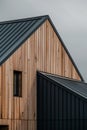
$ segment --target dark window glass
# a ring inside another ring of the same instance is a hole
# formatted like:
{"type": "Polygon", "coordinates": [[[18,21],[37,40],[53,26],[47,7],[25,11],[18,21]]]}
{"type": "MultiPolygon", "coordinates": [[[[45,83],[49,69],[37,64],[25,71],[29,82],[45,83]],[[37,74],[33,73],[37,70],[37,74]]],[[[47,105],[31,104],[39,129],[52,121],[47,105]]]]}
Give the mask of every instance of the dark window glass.
{"type": "Polygon", "coordinates": [[[9,130],[9,127],[6,125],[7,126],[3,125],[0,125],[0,130],[9,130]]]}
{"type": "Polygon", "coordinates": [[[14,71],[13,76],[13,95],[15,96],[22,97],[22,72],[20,71],[14,71]]]}

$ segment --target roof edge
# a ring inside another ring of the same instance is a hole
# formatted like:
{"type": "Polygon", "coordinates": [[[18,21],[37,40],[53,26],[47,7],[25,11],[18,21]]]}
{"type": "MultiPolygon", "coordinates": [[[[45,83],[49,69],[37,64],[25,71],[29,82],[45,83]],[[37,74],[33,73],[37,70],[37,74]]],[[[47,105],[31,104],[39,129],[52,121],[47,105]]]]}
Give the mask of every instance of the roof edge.
{"type": "Polygon", "coordinates": [[[68,50],[61,37],[57,30],[50,17],[48,15],[48,19],[55,32],[63,46],[66,51],[68,55],[71,60],[71,61],[75,68],[80,77],[83,82],[85,82],[85,81],[81,74],[79,70],[72,57],[68,50]]]}
{"type": "MultiPolygon", "coordinates": [[[[58,82],[47,75],[43,73],[42,73],[39,71],[37,71],[37,75],[41,76],[46,79],[50,81],[50,82],[55,84],[56,86],[58,84],[66,88],[66,85],[65,85],[58,81],[58,82]]],[[[87,98],[86,98],[80,94],[68,88],[67,87],[67,91],[71,92],[76,95],[77,95],[85,101],[87,102],[87,98]]],[[[60,78],[62,77],[57,77],[60,78]]],[[[62,79],[64,79],[63,77],[62,79]]],[[[68,80],[67,78],[66,80],[68,80]]],[[[84,83],[83,81],[82,83],[84,83]]],[[[47,74],[48,74],[48,73],[47,72],[47,74]]],[[[55,76],[55,75],[54,74],[54,76],[55,76]]],[[[75,82],[75,81],[74,80],[74,82],[75,82]]],[[[78,81],[77,80],[77,82],[78,82],[78,81]]]]}
{"type": "Polygon", "coordinates": [[[54,77],[54,76],[59,78],[62,79],[63,79],[76,82],[80,83],[87,84],[87,83],[84,82],[79,80],[68,77],[56,74],[54,74],[47,72],[41,71],[37,71],[37,73],[39,73],[43,75],[50,76],[54,77]]]}
{"type": "Polygon", "coordinates": [[[46,18],[50,18],[49,15],[41,15],[43,16],[39,16],[27,18],[22,18],[13,20],[3,21],[0,22],[0,25],[13,23],[21,22],[28,21],[33,19],[37,20],[37,19],[45,17],[46,18]]]}
{"type": "MultiPolygon", "coordinates": [[[[38,17],[41,19],[42,17],[43,19],[39,21],[41,22],[39,22],[35,28],[33,29],[35,30],[33,30],[25,36],[25,37],[22,41],[21,40],[19,45],[18,43],[18,46],[13,50],[10,52],[9,50],[9,54],[4,58],[5,59],[1,61],[1,58],[0,61],[0,67],[8,58],[9,57],[23,44],[27,39],[28,38],[42,25],[48,18],[48,15],[43,15],[45,16],[41,16],[36,17],[32,18],[34,17],[30,18],[22,19],[24,21],[26,21],[26,19],[29,20],[30,19],[31,20],[35,18],[35,19],[38,19],[38,17]]],[[[16,22],[14,21],[20,22],[21,20],[21,19],[18,20],[12,20],[12,22],[16,22]]],[[[11,23],[11,21],[6,21],[6,23],[11,23]]],[[[4,24],[4,23],[3,22],[3,24],[4,24]]],[[[19,42],[19,41],[18,40],[18,42],[19,42]]]]}

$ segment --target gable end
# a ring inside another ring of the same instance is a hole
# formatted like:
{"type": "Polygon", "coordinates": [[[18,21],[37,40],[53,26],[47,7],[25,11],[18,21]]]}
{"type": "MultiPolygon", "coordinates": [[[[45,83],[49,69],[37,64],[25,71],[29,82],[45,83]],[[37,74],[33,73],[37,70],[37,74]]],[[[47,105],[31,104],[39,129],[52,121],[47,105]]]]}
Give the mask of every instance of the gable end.
{"type": "Polygon", "coordinates": [[[83,82],[84,80],[77,67],[71,56],[64,43],[55,27],[52,21],[48,15],[44,15],[46,16],[42,16],[26,19],[17,20],[13,21],[1,22],[0,25],[1,36],[0,51],[0,65],[2,65],[16,50],[31,36],[43,23],[47,20],[49,21],[52,27],[58,38],[63,46],[71,61],[80,77],[83,82]]]}

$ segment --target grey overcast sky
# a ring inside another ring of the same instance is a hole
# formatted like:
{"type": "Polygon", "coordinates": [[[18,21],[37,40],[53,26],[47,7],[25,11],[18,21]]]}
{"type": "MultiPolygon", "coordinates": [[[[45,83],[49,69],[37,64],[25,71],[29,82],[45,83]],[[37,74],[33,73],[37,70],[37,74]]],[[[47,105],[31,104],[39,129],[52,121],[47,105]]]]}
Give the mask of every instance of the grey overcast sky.
{"type": "Polygon", "coordinates": [[[87,0],[0,0],[0,21],[5,21],[14,19],[18,19],[23,18],[36,16],[49,14],[54,24],[63,40],[70,53],[83,77],[86,81],[87,83],[87,0]]]}

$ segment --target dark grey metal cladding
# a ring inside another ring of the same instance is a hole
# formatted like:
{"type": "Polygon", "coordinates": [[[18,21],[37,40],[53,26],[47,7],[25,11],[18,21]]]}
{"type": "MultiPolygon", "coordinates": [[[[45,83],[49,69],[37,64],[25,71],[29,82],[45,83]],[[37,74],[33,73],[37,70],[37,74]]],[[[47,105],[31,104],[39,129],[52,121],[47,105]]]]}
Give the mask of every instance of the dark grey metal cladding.
{"type": "Polygon", "coordinates": [[[13,21],[8,22],[4,22],[0,23],[0,66],[12,53],[13,55],[13,51],[14,53],[16,49],[21,46],[23,42],[34,32],[35,32],[35,31],[47,18],[47,16],[42,16],[44,17],[40,17],[28,19],[13,21]]]}
{"type": "Polygon", "coordinates": [[[87,83],[81,82],[82,81],[72,80],[71,78],[71,80],[67,78],[63,78],[55,75],[56,76],[49,74],[45,74],[48,78],[59,84],[61,84],[64,88],[69,89],[69,90],[74,92],[80,96],[81,96],[86,99],[87,99],[87,83]]]}
{"type": "MultiPolygon", "coordinates": [[[[69,92],[66,86],[63,87],[63,84],[59,84],[57,80],[57,82],[53,80],[47,75],[49,74],[39,73],[38,71],[37,76],[37,129],[40,130],[87,130],[87,103],[86,99],[84,99],[85,97],[82,98],[81,96],[70,90],[69,92]]],[[[75,82],[77,82],[77,86],[78,85],[78,81],[76,81],[68,80],[73,83],[70,84],[70,85],[74,83],[75,82]]],[[[64,79],[67,82],[68,79],[64,79]]],[[[83,84],[84,86],[84,83],[80,83],[83,84]]],[[[63,78],[61,78],[62,81],[63,78]]],[[[55,75],[54,77],[56,77],[55,75]]]]}

